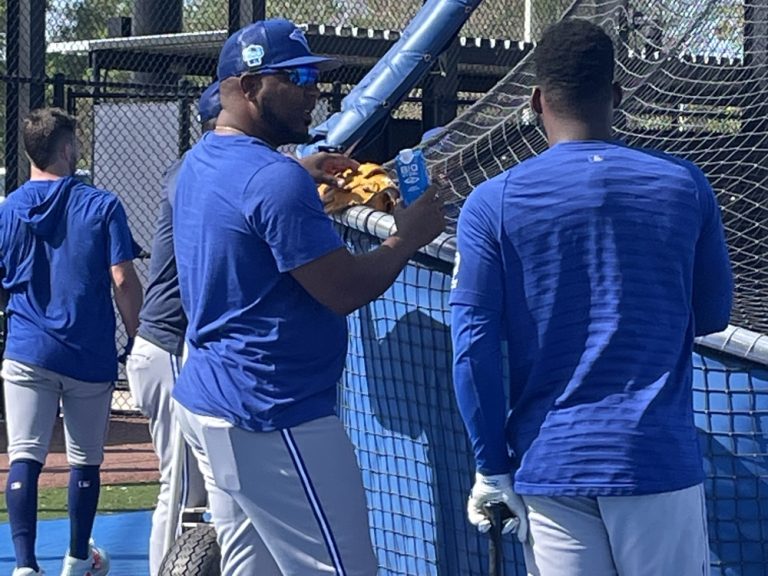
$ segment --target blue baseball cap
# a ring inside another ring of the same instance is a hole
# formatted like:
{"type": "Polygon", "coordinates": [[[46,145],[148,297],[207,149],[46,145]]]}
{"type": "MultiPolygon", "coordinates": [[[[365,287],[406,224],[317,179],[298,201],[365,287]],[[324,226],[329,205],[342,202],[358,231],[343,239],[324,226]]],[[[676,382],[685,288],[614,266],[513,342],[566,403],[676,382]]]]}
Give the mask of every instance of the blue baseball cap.
{"type": "Polygon", "coordinates": [[[222,107],[221,106],[219,89],[220,85],[218,81],[216,81],[207,87],[200,97],[198,104],[198,118],[201,123],[204,123],[217,117],[221,111],[222,107]]]}
{"type": "Polygon", "coordinates": [[[343,64],[336,59],[315,55],[311,51],[303,30],[289,20],[277,18],[253,22],[231,35],[226,41],[219,55],[217,75],[219,81],[245,73],[305,66],[314,66],[322,71],[338,68],[343,64]]]}

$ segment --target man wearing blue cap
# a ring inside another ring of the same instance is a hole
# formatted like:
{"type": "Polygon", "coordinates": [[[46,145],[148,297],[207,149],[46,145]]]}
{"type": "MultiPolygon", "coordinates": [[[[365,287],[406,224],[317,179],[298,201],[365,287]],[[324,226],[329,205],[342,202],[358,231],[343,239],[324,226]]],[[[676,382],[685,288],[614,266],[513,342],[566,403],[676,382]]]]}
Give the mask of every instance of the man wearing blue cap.
{"type": "MultiPolygon", "coordinates": [[[[139,318],[138,332],[126,362],[126,372],[133,399],[138,409],[147,417],[154,448],[159,460],[160,490],[152,521],[149,559],[151,576],[157,576],[163,556],[163,547],[170,507],[180,504],[170,502],[170,481],[171,477],[173,425],[170,398],[181,364],[184,334],[187,322],[182,309],[173,248],[172,210],[176,189],[176,180],[182,160],[177,160],[167,170],[162,183],[162,194],[153,243],[148,282],[139,318]]],[[[207,500],[203,481],[193,459],[188,457],[182,469],[182,491],[183,505],[189,507],[205,506],[207,500]]],[[[214,83],[201,94],[198,107],[203,132],[213,129],[220,110],[219,83],[214,83]]]]}
{"type": "MultiPolygon", "coordinates": [[[[126,363],[127,376],[133,399],[137,407],[149,420],[149,427],[160,469],[160,489],[152,523],[149,560],[151,576],[158,574],[165,550],[164,543],[170,506],[178,506],[180,502],[170,502],[173,435],[173,424],[170,399],[173,387],[180,370],[187,321],[182,309],[173,246],[172,210],[176,191],[176,180],[183,159],[179,159],[167,170],[163,180],[163,190],[153,243],[148,283],[141,312],[138,333],[126,363]]],[[[187,508],[204,507],[208,501],[203,480],[192,457],[186,453],[182,470],[182,506],[187,508]]],[[[214,82],[202,94],[198,103],[198,118],[201,123],[203,134],[215,128],[217,117],[221,109],[218,82],[214,82]]],[[[303,159],[303,163],[316,179],[323,181],[326,167],[343,169],[357,163],[329,154],[317,154],[303,159]]]]}
{"type": "Polygon", "coordinates": [[[188,154],[179,174],[174,215],[176,253],[183,306],[189,320],[186,336],[188,357],[173,393],[180,426],[203,471],[222,556],[222,575],[253,574],[242,567],[249,556],[259,558],[259,575],[309,576],[324,575],[372,576],[378,570],[370,539],[365,496],[354,450],[335,411],[337,385],[344,366],[347,343],[346,314],[372,301],[388,288],[413,254],[444,230],[442,203],[432,189],[407,208],[394,211],[398,231],[377,249],[359,256],[349,253],[324,212],[312,177],[294,160],[277,151],[278,146],[305,142],[319,92],[317,85],[320,72],[340,65],[336,61],[312,54],[301,29],[285,19],[258,21],[233,34],[222,47],[218,67],[222,107],[215,131],[206,134],[188,154]]]}

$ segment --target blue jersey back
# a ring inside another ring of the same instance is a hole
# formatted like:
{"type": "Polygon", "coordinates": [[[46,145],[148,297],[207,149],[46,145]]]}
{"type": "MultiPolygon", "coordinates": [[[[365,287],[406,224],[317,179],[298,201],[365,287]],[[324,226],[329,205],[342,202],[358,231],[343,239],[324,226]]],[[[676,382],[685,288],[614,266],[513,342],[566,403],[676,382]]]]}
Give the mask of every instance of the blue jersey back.
{"type": "MultiPolygon", "coordinates": [[[[691,164],[665,155],[647,153],[610,142],[570,142],[562,143],[477,188],[464,205],[458,228],[459,259],[451,297],[452,304],[469,306],[501,316],[509,351],[511,413],[507,425],[508,440],[517,459],[516,487],[521,493],[590,495],[637,494],[676,490],[703,480],[702,461],[692,414],[691,357],[694,334],[727,320],[731,299],[731,277],[718,208],[712,191],[701,172],[691,164]]],[[[502,439],[482,439],[482,424],[477,425],[473,439],[479,466],[498,473],[508,461],[502,439]]],[[[473,347],[469,330],[458,341],[459,355],[473,347]]],[[[463,413],[478,414],[474,407],[464,405],[463,413]]],[[[474,322],[459,312],[457,322],[474,322]]],[[[472,404],[468,393],[462,401],[472,404]]]]}
{"type": "Polygon", "coordinates": [[[115,195],[81,183],[73,177],[53,181],[30,181],[12,193],[0,207],[0,253],[5,274],[3,285],[10,295],[8,307],[10,315],[5,357],[45,368],[73,378],[97,382],[114,380],[117,376],[114,311],[112,303],[110,266],[135,258],[134,246],[124,209],[115,195]]]}
{"type": "Polygon", "coordinates": [[[346,319],[320,304],[291,276],[290,271],[344,246],[324,211],[312,178],[299,164],[255,138],[208,133],[187,153],[178,177],[174,217],[174,243],[183,306],[189,322],[186,337],[189,355],[174,389],[175,398],[194,413],[219,417],[251,431],[264,431],[287,427],[330,414],[335,410],[336,386],[343,368],[347,342],[346,319]]]}

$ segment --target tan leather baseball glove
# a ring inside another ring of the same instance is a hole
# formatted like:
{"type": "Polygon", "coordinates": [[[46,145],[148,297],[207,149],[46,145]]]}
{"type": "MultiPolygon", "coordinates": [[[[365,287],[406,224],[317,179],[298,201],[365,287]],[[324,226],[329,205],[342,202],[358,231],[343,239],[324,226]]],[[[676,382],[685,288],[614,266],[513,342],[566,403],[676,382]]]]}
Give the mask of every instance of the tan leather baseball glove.
{"type": "Polygon", "coordinates": [[[373,163],[362,163],[357,170],[348,169],[338,176],[345,182],[342,187],[333,187],[323,184],[318,187],[319,193],[324,204],[325,212],[329,214],[339,213],[351,206],[364,205],[373,209],[390,213],[393,211],[395,203],[400,195],[397,186],[380,165],[373,163]]]}

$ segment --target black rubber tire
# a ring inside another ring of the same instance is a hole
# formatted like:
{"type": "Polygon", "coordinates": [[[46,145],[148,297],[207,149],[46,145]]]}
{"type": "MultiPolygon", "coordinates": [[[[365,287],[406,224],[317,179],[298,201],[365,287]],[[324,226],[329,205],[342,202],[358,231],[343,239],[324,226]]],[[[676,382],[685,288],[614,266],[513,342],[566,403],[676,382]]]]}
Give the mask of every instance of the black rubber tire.
{"type": "Polygon", "coordinates": [[[164,558],[159,571],[159,576],[220,576],[220,568],[221,554],[216,539],[216,535],[212,525],[201,525],[182,533],[175,542],[164,558]]]}

